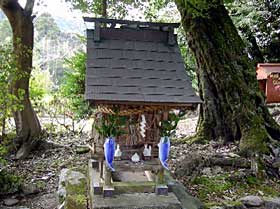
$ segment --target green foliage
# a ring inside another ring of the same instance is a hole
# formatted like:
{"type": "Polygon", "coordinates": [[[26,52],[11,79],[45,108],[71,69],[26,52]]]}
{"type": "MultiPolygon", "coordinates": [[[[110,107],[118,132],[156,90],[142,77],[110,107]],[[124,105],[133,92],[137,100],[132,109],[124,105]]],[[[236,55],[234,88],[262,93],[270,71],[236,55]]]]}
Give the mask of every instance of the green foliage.
{"type": "Polygon", "coordinates": [[[82,119],[88,117],[92,112],[91,108],[89,106],[88,102],[84,99],[85,87],[86,60],[86,54],[83,52],[78,52],[72,57],[68,59],[67,58],[65,62],[66,64],[68,69],[65,71],[60,89],[61,96],[65,97],[67,99],[66,104],[68,106],[71,113],[69,114],[73,115],[73,118],[80,119],[82,119]]]}
{"type": "MultiPolygon", "coordinates": [[[[35,67],[39,68],[45,72],[49,71],[51,82],[52,80],[53,86],[51,87],[57,88],[60,83],[62,79],[63,73],[67,67],[64,65],[64,61],[65,57],[73,56],[74,52],[78,50],[84,48],[80,37],[73,32],[63,32],[63,28],[61,30],[58,24],[52,16],[48,13],[43,13],[34,20],[34,27],[35,31],[34,34],[35,38],[33,58],[35,67]]],[[[64,23],[67,25],[67,19],[60,19],[61,23],[60,27],[65,27],[61,24],[64,23]]]]}
{"type": "Polygon", "coordinates": [[[11,40],[12,36],[12,32],[11,27],[7,19],[6,18],[1,20],[0,21],[0,42],[3,43],[9,43],[11,40]]]}
{"type": "Polygon", "coordinates": [[[55,22],[54,18],[48,13],[43,13],[37,18],[36,19],[34,26],[36,30],[36,37],[37,41],[39,41],[44,38],[52,39],[56,39],[59,34],[60,36],[60,30],[58,26],[55,22]]]}
{"type": "Polygon", "coordinates": [[[0,123],[2,130],[2,134],[5,134],[5,127],[6,119],[12,117],[12,113],[23,108],[23,106],[21,102],[24,96],[24,90],[19,89],[17,93],[17,96],[11,93],[10,90],[12,86],[16,81],[24,76],[24,74],[20,74],[17,70],[16,64],[15,61],[15,57],[12,52],[11,46],[7,45],[0,45],[0,90],[1,88],[0,95],[0,123]]]}
{"type": "Polygon", "coordinates": [[[34,105],[36,109],[37,108],[41,109],[44,104],[43,98],[44,98],[49,94],[50,94],[52,86],[52,83],[50,79],[50,75],[49,71],[44,71],[40,70],[37,68],[36,68],[32,70],[32,71],[30,79],[30,86],[29,90],[30,98],[34,105]]]}
{"type": "Polygon", "coordinates": [[[20,177],[14,175],[7,172],[8,171],[2,170],[0,168],[0,186],[1,184],[0,191],[0,195],[3,194],[15,193],[15,192],[19,191],[21,185],[21,181],[20,177]]]}
{"type": "Polygon", "coordinates": [[[0,145],[0,169],[6,162],[5,160],[4,157],[7,153],[7,149],[1,144],[0,145]]]}
{"type": "Polygon", "coordinates": [[[180,18],[180,16],[175,4],[174,1],[170,0],[151,0],[146,6],[146,7],[144,10],[144,14],[146,19],[150,21],[161,22],[178,22],[180,18]]]}
{"type": "Polygon", "coordinates": [[[123,134],[125,134],[125,132],[123,129],[125,126],[127,119],[127,117],[123,116],[119,116],[117,109],[115,114],[103,116],[102,118],[95,118],[101,123],[96,123],[94,126],[94,127],[100,135],[106,138],[111,137],[117,137],[123,134]]]}
{"type": "Polygon", "coordinates": [[[15,57],[12,52],[12,49],[10,45],[0,45],[0,90],[1,88],[0,95],[0,128],[1,126],[0,145],[0,194],[5,193],[11,193],[17,191],[19,187],[20,183],[19,178],[6,172],[4,168],[6,161],[4,158],[7,153],[7,149],[6,149],[4,141],[7,137],[6,130],[6,120],[11,117],[14,111],[20,110],[24,107],[21,103],[25,92],[22,89],[17,92],[17,96],[10,92],[11,87],[16,81],[24,76],[24,74],[20,74],[18,73],[15,61],[15,57]]]}
{"type": "Polygon", "coordinates": [[[273,1],[251,0],[245,1],[235,0],[230,3],[226,4],[229,10],[231,17],[233,20],[242,37],[246,44],[250,54],[253,59],[255,58],[253,52],[257,50],[258,51],[260,50],[261,55],[265,60],[263,61],[270,62],[279,62],[280,60],[279,56],[280,50],[280,41],[279,37],[280,33],[280,1],[273,1]],[[256,42],[256,44],[253,43],[256,42]]]}
{"type": "Polygon", "coordinates": [[[169,137],[174,135],[176,131],[177,130],[175,130],[180,120],[185,114],[185,112],[183,111],[179,111],[179,113],[177,114],[174,112],[169,112],[168,119],[166,120],[161,121],[159,125],[160,127],[160,133],[162,137],[166,136],[169,137]]]}
{"type": "Polygon", "coordinates": [[[196,62],[195,58],[188,45],[185,34],[182,27],[180,27],[178,31],[178,36],[177,34],[178,40],[178,44],[180,48],[181,53],[184,60],[186,71],[192,82],[192,86],[197,92],[198,90],[198,80],[196,75],[196,71],[197,65],[196,67],[196,62]]]}
{"type": "MultiPolygon", "coordinates": [[[[121,19],[128,15],[128,9],[140,7],[138,6],[142,5],[142,1],[128,0],[121,0],[123,1],[115,0],[108,0],[106,1],[107,13],[107,17],[112,18],[117,18],[121,19]]],[[[91,13],[95,16],[97,17],[101,17],[102,16],[103,6],[103,0],[88,1],[89,0],[65,0],[66,2],[70,2],[72,5],[74,9],[78,9],[85,13],[91,13]]]]}

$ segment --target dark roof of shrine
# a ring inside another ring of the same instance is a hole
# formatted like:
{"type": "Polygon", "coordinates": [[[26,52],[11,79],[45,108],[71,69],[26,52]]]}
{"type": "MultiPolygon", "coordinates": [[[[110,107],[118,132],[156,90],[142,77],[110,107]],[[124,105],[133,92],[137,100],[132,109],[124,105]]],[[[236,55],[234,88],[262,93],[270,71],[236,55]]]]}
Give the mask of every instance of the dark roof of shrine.
{"type": "Polygon", "coordinates": [[[186,73],[184,63],[174,33],[174,27],[178,27],[180,24],[172,23],[149,23],[91,18],[83,18],[88,22],[95,22],[95,30],[87,30],[87,60],[86,83],[86,89],[85,98],[95,104],[129,104],[180,105],[184,105],[200,103],[201,101],[192,88],[191,82],[186,73]],[[117,23],[122,26],[117,28],[117,23]],[[107,23],[107,27],[103,26],[107,23]]]}

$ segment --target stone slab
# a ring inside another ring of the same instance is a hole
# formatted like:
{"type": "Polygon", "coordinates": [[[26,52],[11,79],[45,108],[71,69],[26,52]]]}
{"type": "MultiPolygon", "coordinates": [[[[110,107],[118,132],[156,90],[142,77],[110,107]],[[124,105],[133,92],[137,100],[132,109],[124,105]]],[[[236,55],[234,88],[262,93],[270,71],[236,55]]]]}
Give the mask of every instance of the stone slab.
{"type": "Polygon", "coordinates": [[[179,200],[181,202],[182,208],[183,209],[201,209],[205,208],[201,201],[198,199],[192,196],[188,193],[186,192],[186,188],[180,183],[174,180],[169,172],[165,172],[165,179],[168,185],[169,190],[173,192],[179,200]]]}
{"type": "Polygon", "coordinates": [[[109,209],[107,208],[114,209],[182,209],[181,205],[179,201],[176,196],[172,193],[170,193],[166,196],[160,196],[153,193],[135,193],[133,194],[128,194],[116,195],[112,198],[105,198],[104,199],[102,195],[96,195],[95,194],[93,203],[91,209],[109,209]]]}
{"type": "Polygon", "coordinates": [[[155,192],[158,196],[159,195],[168,195],[168,187],[165,185],[158,185],[157,187],[156,185],[155,192]]]}
{"type": "Polygon", "coordinates": [[[280,196],[279,198],[269,199],[268,199],[264,201],[265,203],[265,207],[271,209],[279,209],[280,207],[280,196]]]}

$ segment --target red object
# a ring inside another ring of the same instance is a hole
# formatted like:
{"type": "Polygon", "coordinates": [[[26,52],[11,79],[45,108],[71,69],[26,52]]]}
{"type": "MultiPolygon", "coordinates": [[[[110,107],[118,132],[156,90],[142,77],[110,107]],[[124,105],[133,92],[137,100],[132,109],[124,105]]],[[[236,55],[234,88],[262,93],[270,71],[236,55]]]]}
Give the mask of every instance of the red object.
{"type": "Polygon", "coordinates": [[[280,103],[280,63],[259,63],[257,67],[257,79],[259,83],[260,89],[265,93],[266,97],[266,103],[280,103]]]}

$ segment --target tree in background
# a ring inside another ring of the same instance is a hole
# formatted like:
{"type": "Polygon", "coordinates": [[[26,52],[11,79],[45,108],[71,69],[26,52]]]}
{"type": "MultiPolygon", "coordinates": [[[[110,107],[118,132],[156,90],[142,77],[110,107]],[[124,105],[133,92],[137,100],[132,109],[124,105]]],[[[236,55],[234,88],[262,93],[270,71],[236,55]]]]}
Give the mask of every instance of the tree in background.
{"type": "Polygon", "coordinates": [[[246,44],[251,57],[255,63],[260,62],[280,62],[280,20],[280,1],[268,0],[265,1],[261,0],[251,0],[245,1],[235,0],[230,3],[226,4],[229,9],[230,14],[237,28],[240,32],[246,44]]]}
{"type": "Polygon", "coordinates": [[[127,0],[121,0],[123,1],[115,0],[97,0],[93,1],[81,0],[65,0],[66,2],[70,2],[74,8],[74,9],[78,9],[85,13],[93,13],[91,14],[97,17],[110,18],[114,18],[121,19],[127,16],[128,14],[129,9],[137,8],[141,8],[144,9],[143,1],[127,0]]]}
{"type": "Polygon", "coordinates": [[[43,71],[38,68],[34,68],[32,71],[30,79],[30,90],[29,88],[30,94],[30,98],[35,110],[36,110],[37,113],[41,113],[45,106],[45,100],[44,100],[47,96],[51,94],[53,83],[52,83],[49,71],[43,71]]]}
{"type": "Polygon", "coordinates": [[[200,113],[197,137],[204,139],[221,139],[225,141],[240,141],[240,147],[243,152],[247,154],[251,152],[263,152],[267,151],[266,143],[272,138],[279,139],[279,127],[270,115],[265,105],[263,96],[259,89],[256,77],[255,68],[250,61],[245,50],[245,46],[236,29],[222,1],[213,1],[207,2],[203,0],[194,1],[190,0],[175,0],[181,14],[182,22],[187,37],[188,43],[195,56],[198,67],[197,73],[199,84],[199,92],[203,102],[200,113]]]}
{"type": "Polygon", "coordinates": [[[8,43],[11,39],[11,38],[10,34],[12,34],[11,28],[8,20],[4,19],[2,19],[0,23],[0,27],[1,31],[0,35],[0,39],[2,43],[8,43]]]}
{"type": "Polygon", "coordinates": [[[39,68],[43,71],[47,71],[50,73],[51,79],[54,84],[52,87],[57,90],[60,83],[63,76],[63,72],[66,70],[66,66],[64,66],[64,59],[68,57],[73,56],[75,52],[82,49],[83,45],[78,35],[77,34],[64,32],[60,29],[54,18],[48,13],[43,13],[35,19],[35,24],[34,22],[35,30],[35,35],[34,58],[34,66],[39,68]]]}
{"type": "Polygon", "coordinates": [[[3,11],[7,17],[11,26],[13,34],[13,44],[15,57],[18,73],[26,75],[19,79],[12,85],[11,90],[12,94],[18,96],[19,89],[24,91],[24,97],[22,101],[23,109],[15,112],[14,117],[16,125],[17,137],[15,143],[19,149],[16,156],[18,158],[25,158],[29,153],[36,145],[38,141],[37,140],[41,133],[41,127],[38,119],[32,107],[29,97],[29,80],[32,68],[32,59],[33,41],[34,33],[33,22],[33,18],[32,14],[35,0],[27,0],[24,8],[23,9],[17,0],[0,0],[0,7],[3,11]]]}
{"type": "Polygon", "coordinates": [[[53,17],[48,13],[42,13],[41,15],[37,17],[35,22],[34,25],[36,32],[37,33],[35,39],[36,41],[40,41],[42,39],[47,38],[52,39],[56,39],[58,35],[59,36],[61,32],[53,17]]]}
{"type": "Polygon", "coordinates": [[[60,90],[62,97],[66,98],[68,102],[66,102],[69,106],[68,112],[68,116],[76,120],[84,119],[91,115],[91,109],[89,106],[88,102],[84,99],[85,85],[86,63],[86,56],[85,52],[77,52],[74,56],[70,58],[65,61],[68,68],[64,74],[60,90]]]}

